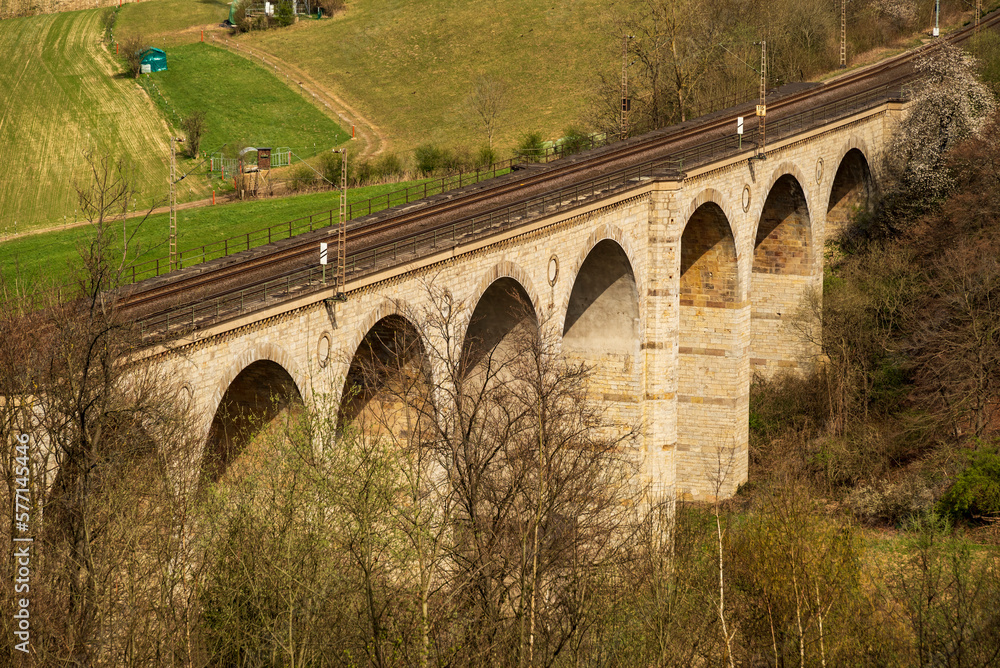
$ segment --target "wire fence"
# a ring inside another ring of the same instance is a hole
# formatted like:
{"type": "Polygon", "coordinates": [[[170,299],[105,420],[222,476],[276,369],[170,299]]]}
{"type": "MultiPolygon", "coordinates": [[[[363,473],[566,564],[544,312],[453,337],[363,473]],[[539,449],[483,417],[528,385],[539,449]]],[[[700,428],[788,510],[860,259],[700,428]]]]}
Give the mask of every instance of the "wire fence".
{"type": "MultiPolygon", "coordinates": [[[[155,277],[169,272],[249,250],[264,245],[330,226],[339,221],[339,210],[330,209],[200,246],[178,251],[172,264],[168,255],[133,265],[128,280],[133,283],[155,277]]],[[[352,220],[396,206],[423,199],[455,189],[471,185],[508,173],[516,161],[508,160],[492,166],[488,169],[450,175],[353,203],[349,203],[347,210],[347,220],[352,220]]]]}
{"type": "MultiPolygon", "coordinates": [[[[760,146],[759,128],[752,128],[743,137],[729,136],[703,143],[662,159],[653,160],[563,188],[431,230],[408,235],[366,250],[345,255],[345,281],[357,280],[470,242],[499,234],[560,211],[577,208],[635,188],[656,178],[684,179],[685,171],[723,159],[736,157],[760,146]]],[[[344,292],[345,286],[336,284],[337,267],[313,267],[271,281],[176,309],[141,321],[142,336],[146,338],[166,337],[230,317],[245,314],[288,299],[334,288],[336,292],[344,292]]],[[[776,140],[876,107],[891,100],[904,99],[907,91],[898,87],[882,87],[770,122],[767,129],[771,137],[776,140]]]]}

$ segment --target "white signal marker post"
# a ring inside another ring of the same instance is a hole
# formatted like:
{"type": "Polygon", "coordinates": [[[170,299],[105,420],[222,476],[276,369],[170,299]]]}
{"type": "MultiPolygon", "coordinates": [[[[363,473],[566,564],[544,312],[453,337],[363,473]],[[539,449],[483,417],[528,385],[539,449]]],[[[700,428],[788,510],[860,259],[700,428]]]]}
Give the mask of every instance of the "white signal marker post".
{"type": "Polygon", "coordinates": [[[325,242],[320,242],[320,263],[322,266],[323,277],[322,278],[324,286],[326,282],[325,272],[328,262],[328,244],[325,242]]]}
{"type": "Polygon", "coordinates": [[[739,141],[739,150],[742,146],[742,136],[744,132],[744,117],[740,115],[737,119],[737,133],[739,141]]]}

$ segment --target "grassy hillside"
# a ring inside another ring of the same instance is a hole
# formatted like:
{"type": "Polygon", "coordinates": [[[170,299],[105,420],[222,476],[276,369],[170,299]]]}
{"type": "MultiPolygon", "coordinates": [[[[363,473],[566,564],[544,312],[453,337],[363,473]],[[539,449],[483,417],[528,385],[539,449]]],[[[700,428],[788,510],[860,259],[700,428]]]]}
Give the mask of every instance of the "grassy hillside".
{"type": "Polygon", "coordinates": [[[596,62],[605,56],[599,13],[606,3],[595,0],[578,0],[572,3],[540,3],[529,0],[473,2],[466,0],[427,0],[420,2],[379,2],[375,0],[351,0],[349,11],[330,20],[304,21],[289,28],[241,37],[306,71],[318,81],[338,92],[364,115],[388,132],[393,148],[404,150],[426,143],[479,145],[485,141],[467,103],[478,75],[488,75],[509,81],[511,99],[518,101],[499,128],[499,146],[511,146],[520,132],[539,129],[547,136],[558,136],[562,129],[579,118],[596,62]]]}
{"type": "Polygon", "coordinates": [[[199,41],[201,36],[200,29],[205,26],[216,26],[228,18],[229,12],[229,3],[221,0],[158,0],[153,2],[132,3],[124,5],[120,11],[116,27],[116,34],[120,37],[130,33],[138,33],[147,37],[155,46],[172,45],[199,41]]]}
{"type": "MultiPolygon", "coordinates": [[[[66,214],[71,220],[77,203],[73,185],[85,175],[85,152],[108,152],[126,157],[133,165],[143,201],[165,195],[168,167],[167,129],[160,114],[133,80],[116,76],[118,67],[101,43],[103,9],[0,21],[0,50],[8,65],[0,69],[0,196],[0,230],[8,231],[17,222],[19,229],[54,223],[66,214]]],[[[189,197],[188,185],[180,193],[189,197]]]]}
{"type": "MultiPolygon", "coordinates": [[[[178,248],[184,250],[254,231],[279,223],[318,212],[338,208],[339,192],[328,191],[284,198],[230,203],[178,211],[178,248]]],[[[39,278],[51,271],[61,272],[79,264],[78,247],[92,234],[89,225],[60,231],[22,237],[0,243],[0,271],[8,280],[16,272],[25,278],[39,278]]],[[[141,222],[140,233],[134,238],[142,252],[141,261],[167,256],[168,214],[156,214],[141,222]]],[[[361,201],[409,186],[406,182],[353,189],[348,194],[348,202],[361,201]]],[[[141,218],[131,218],[127,224],[130,230],[140,224],[141,218]]]]}
{"type": "Polygon", "coordinates": [[[212,152],[227,144],[232,151],[246,145],[278,147],[286,146],[303,158],[346,141],[350,137],[337,124],[263,67],[220,48],[206,43],[194,43],[168,48],[168,70],[143,77],[143,83],[159,91],[167,102],[162,105],[170,121],[179,126],[181,119],[198,110],[205,111],[207,130],[202,140],[202,151],[212,152]]]}

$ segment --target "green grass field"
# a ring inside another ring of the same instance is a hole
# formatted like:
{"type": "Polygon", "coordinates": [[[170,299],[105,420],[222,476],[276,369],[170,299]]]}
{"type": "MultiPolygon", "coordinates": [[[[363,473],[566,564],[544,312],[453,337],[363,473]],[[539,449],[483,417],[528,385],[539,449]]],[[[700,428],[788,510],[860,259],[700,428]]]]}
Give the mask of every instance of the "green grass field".
{"type": "Polygon", "coordinates": [[[128,3],[121,8],[115,30],[119,40],[129,33],[137,33],[147,37],[152,45],[160,47],[199,41],[201,37],[200,28],[207,26],[216,26],[228,18],[229,12],[229,3],[221,0],[157,0],[152,2],[128,3]]]}
{"type": "MultiPolygon", "coordinates": [[[[20,230],[61,222],[64,214],[72,221],[77,202],[74,186],[86,177],[86,152],[105,153],[123,157],[135,167],[136,183],[141,192],[140,203],[163,197],[167,188],[168,158],[167,129],[160,114],[134,80],[115,76],[120,69],[102,43],[102,15],[106,10],[91,10],[0,21],[0,50],[9,65],[0,69],[0,219],[0,232],[12,231],[15,221],[20,230]]],[[[193,182],[182,187],[181,196],[191,198],[193,182]]]]}
{"type": "MultiPolygon", "coordinates": [[[[327,191],[284,198],[230,203],[178,211],[178,247],[181,251],[268,227],[279,223],[338,207],[339,191],[327,191]]],[[[43,278],[58,279],[68,276],[79,263],[79,248],[94,233],[88,225],[75,228],[22,237],[0,243],[0,272],[7,281],[17,275],[28,280],[43,278]]],[[[134,238],[140,253],[139,262],[168,256],[167,244],[169,224],[167,214],[156,214],[145,219],[134,218],[127,220],[127,229],[131,231],[139,225],[139,231],[134,238]]],[[[348,202],[358,202],[404,188],[412,182],[356,188],[349,191],[348,202]]]]}
{"type": "Polygon", "coordinates": [[[597,63],[620,54],[609,49],[600,15],[607,3],[600,0],[541,3],[531,0],[427,0],[389,3],[377,0],[351,0],[348,11],[331,19],[303,21],[289,28],[248,34],[239,39],[261,47],[303,70],[343,97],[388,134],[392,149],[406,151],[426,142],[475,147],[485,143],[485,136],[476,124],[468,104],[475,80],[482,74],[508,80],[512,105],[506,120],[499,126],[498,146],[508,149],[522,132],[536,130],[551,138],[560,136],[564,128],[582,117],[597,63]]]}
{"type": "Polygon", "coordinates": [[[233,154],[242,146],[290,147],[295,154],[304,158],[348,140],[350,136],[331,119],[291,89],[276,76],[261,66],[218,47],[205,43],[194,43],[167,48],[168,70],[141,77],[172,122],[179,127],[180,120],[197,110],[205,111],[207,130],[200,144],[203,152],[213,152],[226,145],[233,154]],[[153,89],[158,90],[166,101],[162,103],[153,89]]]}

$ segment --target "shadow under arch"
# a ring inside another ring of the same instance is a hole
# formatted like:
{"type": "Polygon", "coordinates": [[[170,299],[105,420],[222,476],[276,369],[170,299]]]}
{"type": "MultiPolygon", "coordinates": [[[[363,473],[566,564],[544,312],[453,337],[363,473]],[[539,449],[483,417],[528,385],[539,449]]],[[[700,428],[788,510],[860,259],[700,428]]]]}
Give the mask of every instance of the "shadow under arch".
{"type": "Polygon", "coordinates": [[[706,202],[696,209],[685,225],[681,240],[681,272],[679,290],[681,306],[692,306],[721,307],[738,301],[738,282],[737,259],[735,240],[728,220],[722,208],[714,202],[706,202]]]}
{"type": "Polygon", "coordinates": [[[283,366],[269,359],[260,359],[249,364],[231,382],[222,397],[210,427],[202,465],[202,472],[205,479],[215,482],[222,476],[256,436],[283,413],[292,407],[303,403],[302,395],[293,377],[283,366]]]}
{"type": "Polygon", "coordinates": [[[362,416],[370,416],[375,422],[388,429],[402,428],[403,410],[426,397],[430,386],[429,361],[420,335],[415,325],[400,314],[391,314],[381,318],[371,326],[354,352],[344,385],[336,426],[340,432],[350,424],[360,420],[369,424],[362,416]]]}
{"type": "Polygon", "coordinates": [[[638,336],[639,299],[634,272],[625,250],[615,241],[605,238],[591,249],[576,276],[568,303],[562,335],[564,351],[577,352],[587,351],[596,352],[631,353],[638,336]]]}
{"type": "Polygon", "coordinates": [[[797,178],[790,174],[783,174],[772,186],[763,205],[755,237],[752,273],[799,275],[809,275],[811,259],[811,219],[805,192],[797,178]]]}
{"type": "Polygon", "coordinates": [[[491,283],[480,297],[470,318],[462,346],[460,373],[464,377],[476,370],[487,366],[493,369],[507,364],[516,352],[518,335],[538,336],[538,320],[528,292],[517,280],[509,277],[501,277],[491,283]]]}
{"type": "Polygon", "coordinates": [[[863,152],[857,148],[850,148],[842,158],[832,182],[826,216],[826,239],[834,239],[844,232],[858,211],[867,211],[871,205],[874,183],[869,161],[863,152]]]}

